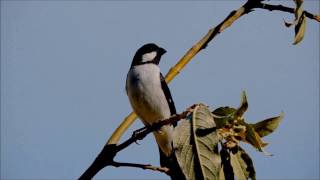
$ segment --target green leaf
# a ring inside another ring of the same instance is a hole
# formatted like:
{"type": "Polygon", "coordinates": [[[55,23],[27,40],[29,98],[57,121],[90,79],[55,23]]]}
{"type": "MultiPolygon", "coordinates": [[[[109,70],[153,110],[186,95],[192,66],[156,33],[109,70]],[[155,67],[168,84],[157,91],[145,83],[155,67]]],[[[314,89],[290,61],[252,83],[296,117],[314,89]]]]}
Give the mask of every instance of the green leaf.
{"type": "Polygon", "coordinates": [[[221,160],[218,151],[218,145],[219,139],[217,133],[213,132],[205,136],[201,136],[197,135],[198,130],[202,130],[214,127],[216,127],[213,117],[211,113],[207,107],[203,105],[198,105],[195,109],[193,113],[192,123],[193,135],[195,141],[196,153],[198,159],[200,164],[200,168],[204,179],[218,179],[221,166],[221,160]]]}
{"type": "Polygon", "coordinates": [[[261,138],[273,132],[277,128],[283,117],[283,114],[277,117],[270,118],[255,124],[250,124],[246,123],[246,121],[243,117],[244,113],[248,108],[248,103],[246,94],[243,90],[240,106],[237,109],[229,107],[221,107],[217,109],[212,112],[214,119],[217,125],[217,130],[220,136],[226,141],[224,144],[227,148],[232,148],[239,144],[240,140],[241,141],[251,144],[254,147],[259,151],[267,155],[273,155],[268,153],[263,149],[268,143],[264,142],[261,138]]]}
{"type": "Polygon", "coordinates": [[[225,116],[229,116],[233,114],[235,111],[236,113],[236,109],[231,107],[226,106],[224,107],[220,107],[216,109],[212,112],[214,115],[223,117],[225,116]]]}
{"type": "Polygon", "coordinates": [[[256,178],[255,170],[253,164],[253,162],[249,155],[239,146],[236,148],[238,148],[235,154],[231,152],[230,153],[231,164],[233,168],[233,171],[235,175],[238,180],[242,179],[246,179],[245,180],[250,178],[253,180],[257,179],[256,178]]]}
{"type": "Polygon", "coordinates": [[[231,153],[230,154],[231,163],[233,170],[233,171],[235,175],[236,178],[237,176],[237,180],[245,180],[247,179],[244,172],[243,173],[243,169],[242,169],[239,161],[238,160],[237,156],[231,153]]]}
{"type": "Polygon", "coordinates": [[[205,105],[198,105],[194,110],[192,114],[186,119],[181,119],[177,127],[175,128],[173,142],[176,157],[178,161],[180,167],[185,175],[186,179],[218,179],[221,167],[221,161],[217,147],[219,140],[218,136],[214,129],[215,129],[215,123],[211,113],[205,105]]]}
{"type": "Polygon", "coordinates": [[[191,137],[192,136],[191,123],[191,118],[189,119],[181,119],[174,131],[173,144],[175,150],[175,154],[178,161],[180,167],[186,178],[187,179],[196,179],[196,173],[195,162],[194,147],[193,149],[194,143],[191,137]]]}
{"type": "Polygon", "coordinates": [[[261,137],[267,136],[268,135],[274,131],[278,126],[279,124],[282,120],[284,116],[284,113],[281,113],[280,116],[274,117],[258,122],[259,123],[252,124],[255,130],[259,135],[261,137]]]}
{"type": "Polygon", "coordinates": [[[241,102],[239,108],[237,109],[231,107],[225,106],[227,107],[222,107],[215,109],[212,113],[214,117],[215,122],[218,129],[230,124],[234,123],[235,120],[241,120],[245,112],[248,108],[248,104],[246,95],[245,91],[243,91],[241,97],[241,102]]]}
{"type": "Polygon", "coordinates": [[[236,111],[236,109],[231,107],[227,107],[221,107],[216,109],[212,112],[216,126],[218,129],[223,127],[228,124],[233,120],[233,115],[236,111]]]}
{"type": "Polygon", "coordinates": [[[246,95],[245,91],[243,91],[241,97],[241,101],[240,106],[236,111],[234,117],[237,118],[241,118],[245,112],[248,108],[248,104],[246,95]]]}

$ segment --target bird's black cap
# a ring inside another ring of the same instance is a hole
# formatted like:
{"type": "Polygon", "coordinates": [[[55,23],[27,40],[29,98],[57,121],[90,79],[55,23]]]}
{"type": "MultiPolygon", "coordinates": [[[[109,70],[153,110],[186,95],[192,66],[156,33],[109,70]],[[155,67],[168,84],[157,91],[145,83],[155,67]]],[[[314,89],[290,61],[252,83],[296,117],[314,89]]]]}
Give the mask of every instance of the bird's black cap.
{"type": "Polygon", "coordinates": [[[164,48],[160,47],[153,43],[148,43],[139,48],[136,53],[134,57],[132,62],[131,67],[137,65],[139,65],[147,63],[153,63],[158,65],[160,61],[161,56],[166,53],[166,50],[164,48]],[[142,62],[142,56],[145,54],[150,53],[153,52],[157,52],[157,54],[153,61],[147,62],[142,62]]]}

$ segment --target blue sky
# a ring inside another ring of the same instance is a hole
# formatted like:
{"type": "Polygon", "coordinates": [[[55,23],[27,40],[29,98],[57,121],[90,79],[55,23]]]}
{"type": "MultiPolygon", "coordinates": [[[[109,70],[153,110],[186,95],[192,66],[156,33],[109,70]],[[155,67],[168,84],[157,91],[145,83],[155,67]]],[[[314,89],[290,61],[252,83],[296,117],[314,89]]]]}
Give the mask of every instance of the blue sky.
{"type": "MultiPolygon", "coordinates": [[[[125,78],[135,51],[142,45],[149,42],[154,42],[167,50],[160,64],[163,74],[196,42],[212,27],[218,24],[233,10],[241,6],[243,1],[115,1],[31,1],[1,1],[1,179],[74,179],[80,176],[94,159],[114,130],[122,120],[131,110],[125,91],[125,78]]],[[[257,10],[240,19],[228,29],[213,40],[208,47],[196,56],[169,86],[179,113],[194,103],[202,102],[213,108],[226,105],[239,106],[241,90],[246,90],[250,107],[245,116],[249,122],[255,122],[284,112],[286,116],[276,132],[264,139],[271,144],[265,149],[275,156],[267,157],[244,144],[253,159],[256,169],[258,179],[319,179],[319,23],[308,19],[305,39],[298,45],[293,47],[294,28],[284,28],[283,18],[288,21],[293,20],[293,14],[257,10]]],[[[153,137],[150,135],[138,144],[134,144],[117,155],[117,161],[158,164],[158,150],[153,137]]],[[[97,174],[96,179],[169,179],[166,175],[160,173],[130,168],[116,168],[108,167],[97,174]]],[[[319,1],[306,0],[304,6],[310,12],[320,14],[319,1]]],[[[134,129],[142,127],[142,123],[137,120],[122,139],[129,137],[134,129]]],[[[294,6],[293,1],[267,1],[270,3],[294,6]]]]}

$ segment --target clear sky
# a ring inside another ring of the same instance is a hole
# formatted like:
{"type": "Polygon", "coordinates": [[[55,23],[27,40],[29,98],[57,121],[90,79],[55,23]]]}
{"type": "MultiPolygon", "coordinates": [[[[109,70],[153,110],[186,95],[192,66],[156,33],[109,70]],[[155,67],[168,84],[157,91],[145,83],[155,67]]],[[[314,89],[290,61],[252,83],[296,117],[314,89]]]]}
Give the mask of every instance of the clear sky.
{"type": "MultiPolygon", "coordinates": [[[[94,159],[114,130],[122,120],[131,110],[125,91],[125,78],[135,51],[142,45],[149,42],[154,42],[167,50],[160,64],[163,74],[196,42],[211,28],[220,23],[232,10],[241,6],[244,1],[120,1],[31,1],[1,1],[1,179],[77,179],[94,159]]],[[[319,179],[319,23],[308,19],[305,39],[298,45],[293,47],[294,28],[285,28],[283,20],[293,21],[293,14],[257,10],[242,18],[211,42],[207,48],[196,56],[169,86],[179,113],[192,104],[202,102],[213,108],[226,105],[239,106],[241,90],[246,90],[250,107],[245,116],[250,123],[277,115],[283,110],[286,116],[276,132],[264,139],[270,143],[266,150],[275,155],[271,158],[256,151],[251,146],[244,146],[253,159],[258,179],[319,179]]],[[[150,135],[138,145],[134,144],[117,155],[116,160],[125,162],[150,163],[158,166],[158,150],[153,137],[150,135]]],[[[100,172],[95,178],[100,179],[169,179],[166,175],[156,172],[130,168],[116,168],[108,167],[100,172]]],[[[319,0],[306,0],[304,6],[308,11],[319,14],[319,0]]],[[[142,123],[137,120],[124,137],[130,136],[133,130],[142,127],[142,123]]],[[[295,3],[289,1],[268,1],[268,3],[283,4],[293,7],[295,3]]]]}

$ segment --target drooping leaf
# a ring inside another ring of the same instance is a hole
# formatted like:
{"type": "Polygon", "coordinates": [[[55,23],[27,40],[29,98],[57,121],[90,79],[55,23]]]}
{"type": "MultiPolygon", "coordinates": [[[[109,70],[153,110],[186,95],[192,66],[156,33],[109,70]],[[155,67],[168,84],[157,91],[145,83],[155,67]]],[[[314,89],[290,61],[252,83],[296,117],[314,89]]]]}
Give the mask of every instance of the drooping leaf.
{"type": "Polygon", "coordinates": [[[223,170],[224,166],[222,164],[222,166],[219,173],[219,180],[226,180],[225,175],[223,170]]]}
{"type": "Polygon", "coordinates": [[[214,129],[215,127],[215,123],[211,113],[205,105],[199,105],[195,107],[191,117],[190,115],[187,119],[182,119],[176,128],[175,127],[173,143],[175,150],[175,154],[177,158],[179,164],[182,170],[185,175],[186,179],[218,179],[221,166],[221,160],[217,148],[217,144],[219,140],[218,136],[214,129]]]}
{"type": "Polygon", "coordinates": [[[306,15],[303,13],[299,19],[298,23],[295,27],[295,37],[294,42],[293,44],[295,45],[302,41],[303,38],[305,33],[306,27],[306,15]]]}
{"type": "Polygon", "coordinates": [[[236,178],[237,176],[237,180],[247,180],[247,179],[244,172],[243,173],[243,169],[242,169],[239,161],[238,160],[237,156],[232,153],[230,153],[231,164],[235,175],[236,178]]]}
{"type": "Polygon", "coordinates": [[[302,7],[303,1],[304,0],[294,0],[294,1],[296,5],[294,12],[295,16],[295,20],[291,23],[292,22],[288,22],[284,21],[286,27],[290,27],[293,25],[295,25],[295,36],[293,44],[295,45],[302,41],[302,39],[303,39],[306,27],[306,16],[304,12],[303,5],[302,7]]]}
{"type": "Polygon", "coordinates": [[[306,27],[306,18],[303,7],[302,8],[303,0],[294,0],[296,4],[295,13],[295,37],[294,42],[293,44],[295,45],[302,41],[302,39],[303,39],[306,27]]]}
{"type": "Polygon", "coordinates": [[[281,113],[279,116],[270,118],[259,122],[251,125],[253,125],[253,127],[260,137],[263,137],[268,135],[274,131],[278,126],[279,124],[282,120],[284,116],[284,113],[281,113]]]}
{"type": "Polygon", "coordinates": [[[237,150],[235,153],[231,152],[230,155],[231,160],[231,164],[233,168],[234,173],[238,180],[241,179],[249,179],[255,180],[256,178],[255,170],[253,164],[253,162],[249,155],[239,146],[238,145],[237,150]]]}
{"type": "Polygon", "coordinates": [[[180,167],[186,178],[187,179],[196,179],[195,156],[193,148],[194,144],[194,143],[191,137],[192,135],[191,122],[191,118],[186,118],[188,119],[182,119],[175,128],[174,133],[173,144],[175,151],[174,151],[180,167]]]}
{"type": "Polygon", "coordinates": [[[200,105],[195,108],[193,113],[192,124],[193,135],[195,143],[196,155],[200,165],[200,169],[204,179],[216,179],[219,177],[219,173],[221,166],[221,161],[218,150],[218,145],[219,139],[217,133],[213,132],[204,136],[200,136],[196,133],[200,130],[216,127],[214,120],[211,113],[208,108],[204,105],[200,105]]]}

